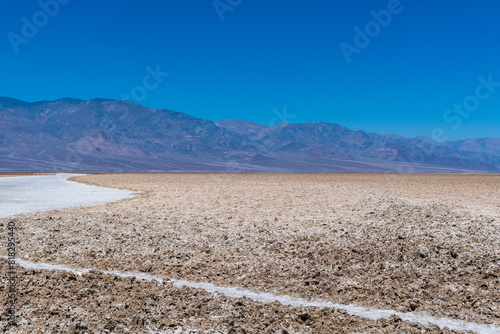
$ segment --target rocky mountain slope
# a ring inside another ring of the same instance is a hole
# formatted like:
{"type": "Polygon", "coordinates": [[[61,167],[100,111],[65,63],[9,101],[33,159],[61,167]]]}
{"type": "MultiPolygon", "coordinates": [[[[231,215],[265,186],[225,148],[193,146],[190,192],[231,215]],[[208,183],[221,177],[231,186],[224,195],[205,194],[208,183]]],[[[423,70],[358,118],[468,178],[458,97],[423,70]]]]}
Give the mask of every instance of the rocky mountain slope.
{"type": "Polygon", "coordinates": [[[126,101],[100,99],[82,100],[65,98],[55,101],[46,101],[30,103],[10,98],[0,98],[0,171],[189,171],[252,172],[495,172],[500,164],[500,138],[469,139],[462,141],[438,143],[426,138],[410,138],[392,135],[385,136],[361,131],[353,131],[336,124],[327,123],[281,124],[273,126],[266,126],[242,120],[224,120],[215,122],[168,110],[159,110],[148,108],[126,101]]]}

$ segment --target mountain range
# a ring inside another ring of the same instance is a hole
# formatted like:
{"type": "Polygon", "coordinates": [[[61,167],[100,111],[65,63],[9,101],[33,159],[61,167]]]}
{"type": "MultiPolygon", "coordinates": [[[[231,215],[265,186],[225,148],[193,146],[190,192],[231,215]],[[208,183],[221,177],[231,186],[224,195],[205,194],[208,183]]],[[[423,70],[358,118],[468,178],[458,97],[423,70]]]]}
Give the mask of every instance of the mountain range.
{"type": "Polygon", "coordinates": [[[351,130],[340,125],[329,123],[282,123],[271,127],[243,120],[226,119],[217,122],[196,118],[180,112],[148,108],[128,101],[101,99],[83,100],[68,98],[30,103],[7,97],[0,97],[0,171],[70,171],[93,172],[309,172],[316,173],[339,172],[404,173],[498,173],[500,166],[500,138],[484,138],[445,142],[437,142],[424,137],[412,138],[395,135],[382,135],[351,130]]]}

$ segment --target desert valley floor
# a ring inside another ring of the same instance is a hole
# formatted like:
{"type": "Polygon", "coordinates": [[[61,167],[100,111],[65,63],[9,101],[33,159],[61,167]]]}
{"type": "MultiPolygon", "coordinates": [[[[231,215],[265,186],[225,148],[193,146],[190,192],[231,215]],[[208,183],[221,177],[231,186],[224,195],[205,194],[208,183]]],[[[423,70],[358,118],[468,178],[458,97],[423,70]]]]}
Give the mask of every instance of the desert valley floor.
{"type": "MultiPolygon", "coordinates": [[[[354,305],[456,319],[478,324],[500,326],[500,176],[487,175],[247,174],[94,174],[72,178],[88,184],[138,191],[134,198],[92,207],[65,209],[0,219],[0,227],[5,235],[7,223],[12,220],[17,224],[17,256],[25,261],[94,269],[81,275],[59,270],[19,268],[17,312],[19,319],[18,327],[7,326],[5,311],[7,294],[5,281],[0,287],[1,305],[0,330],[10,333],[112,333],[467,333],[404,320],[396,316],[387,319],[371,320],[352,315],[341,309],[283,305],[279,302],[263,303],[247,298],[234,298],[192,287],[177,287],[169,280],[176,279],[263,292],[311,301],[321,300],[344,305],[354,305]],[[114,275],[111,271],[142,273],[163,278],[164,283],[114,275]]],[[[1,258],[0,265],[2,273],[7,271],[6,259],[1,258]]],[[[7,255],[3,246],[0,255],[7,255]]]]}

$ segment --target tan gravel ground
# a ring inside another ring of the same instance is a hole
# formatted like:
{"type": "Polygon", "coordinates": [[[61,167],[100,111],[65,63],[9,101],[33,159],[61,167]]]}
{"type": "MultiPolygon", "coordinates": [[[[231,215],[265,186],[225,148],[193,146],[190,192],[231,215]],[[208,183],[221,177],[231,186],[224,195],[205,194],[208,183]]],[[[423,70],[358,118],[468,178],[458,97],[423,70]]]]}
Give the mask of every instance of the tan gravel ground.
{"type": "MultiPolygon", "coordinates": [[[[415,311],[438,317],[446,317],[484,324],[500,323],[500,176],[472,175],[373,175],[339,174],[318,175],[182,174],[114,174],[77,177],[78,181],[96,185],[143,191],[135,198],[90,208],[69,209],[20,216],[15,219],[18,229],[18,257],[34,262],[46,262],[84,268],[143,272],[163,277],[233,286],[309,299],[322,299],[344,304],[354,304],[406,312],[415,311]]],[[[162,331],[166,333],[212,332],[229,333],[399,333],[443,333],[435,326],[426,327],[401,321],[397,319],[370,321],[330,309],[303,309],[229,298],[190,288],[181,289],[106,275],[95,272],[81,276],[51,271],[20,270],[18,310],[20,325],[9,332],[31,332],[31,328],[44,328],[53,332],[102,332],[109,322],[108,331],[133,333],[162,331]]],[[[0,228],[4,229],[9,219],[1,219],[0,228]]],[[[0,289],[3,301],[6,294],[4,283],[0,289]]],[[[3,313],[0,319],[0,327],[6,325],[3,313]]]]}

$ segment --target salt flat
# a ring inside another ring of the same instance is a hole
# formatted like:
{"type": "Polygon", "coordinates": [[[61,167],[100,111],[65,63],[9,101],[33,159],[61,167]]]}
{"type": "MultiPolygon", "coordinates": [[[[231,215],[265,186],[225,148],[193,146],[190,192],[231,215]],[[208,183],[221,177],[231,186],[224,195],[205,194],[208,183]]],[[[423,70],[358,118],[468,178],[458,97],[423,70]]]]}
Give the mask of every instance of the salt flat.
{"type": "Polygon", "coordinates": [[[67,179],[82,174],[56,174],[52,175],[41,175],[27,176],[5,177],[0,177],[0,218],[3,218],[23,213],[45,211],[70,207],[85,206],[89,206],[124,199],[132,196],[129,191],[93,186],[75,182],[66,182],[67,179]]]}
{"type": "Polygon", "coordinates": [[[488,329],[500,322],[499,265],[500,235],[498,212],[500,177],[489,175],[374,175],[334,174],[330,175],[172,174],[81,175],[77,180],[94,185],[141,191],[136,197],[88,208],[76,208],[18,216],[15,220],[19,228],[19,257],[33,263],[50,263],[97,270],[79,275],[42,269],[25,269],[21,289],[27,291],[20,300],[24,314],[32,326],[40,326],[57,331],[83,324],[94,331],[113,327],[115,332],[144,332],[150,331],[180,332],[217,330],[221,332],[287,332],[292,333],[377,332],[458,332],[392,317],[387,320],[364,319],[333,308],[322,309],[231,298],[187,286],[180,289],[168,281],[198,282],[203,286],[233,287],[304,301],[324,300],[332,303],[397,311],[401,314],[417,314],[479,324],[488,329]],[[163,279],[165,285],[112,275],[112,271],[141,273],[163,279]],[[50,309],[49,321],[43,311],[50,309]]]}

